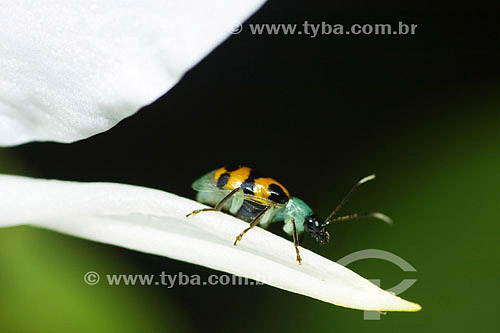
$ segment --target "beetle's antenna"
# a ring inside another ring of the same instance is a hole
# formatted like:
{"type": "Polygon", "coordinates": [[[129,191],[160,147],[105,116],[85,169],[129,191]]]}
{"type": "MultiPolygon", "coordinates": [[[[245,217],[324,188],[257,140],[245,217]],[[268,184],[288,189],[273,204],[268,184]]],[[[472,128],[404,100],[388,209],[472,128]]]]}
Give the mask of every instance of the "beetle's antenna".
{"type": "Polygon", "coordinates": [[[365,177],[355,184],[343,199],[334,210],[327,218],[325,221],[325,224],[329,224],[332,220],[333,217],[342,207],[349,199],[354,192],[358,187],[364,183],[369,181],[375,179],[375,174],[373,174],[366,177],[365,177]]]}
{"type": "Polygon", "coordinates": [[[329,221],[330,222],[339,222],[366,217],[373,217],[381,220],[387,223],[388,224],[393,224],[393,223],[392,219],[384,214],[377,212],[365,212],[361,213],[355,213],[350,215],[344,216],[336,217],[329,221]]]}

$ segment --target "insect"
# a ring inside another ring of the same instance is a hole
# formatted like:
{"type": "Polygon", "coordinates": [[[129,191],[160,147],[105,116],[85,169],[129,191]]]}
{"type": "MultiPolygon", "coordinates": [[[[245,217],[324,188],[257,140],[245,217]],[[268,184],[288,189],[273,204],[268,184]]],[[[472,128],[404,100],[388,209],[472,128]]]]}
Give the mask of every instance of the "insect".
{"type": "Polygon", "coordinates": [[[225,166],[204,175],[193,183],[192,187],[197,193],[197,201],[213,207],[195,210],[185,217],[193,216],[201,212],[214,211],[225,211],[251,224],[235,238],[234,245],[241,241],[244,234],[258,225],[266,229],[271,222],[284,221],[283,231],[292,236],[297,261],[300,265],[302,260],[299,251],[299,234],[306,232],[322,244],[328,243],[330,236],[326,228],[330,223],[350,220],[362,217],[374,217],[391,224],[392,220],[385,215],[377,212],[370,212],[358,213],[342,216],[335,216],[352,194],[361,184],[374,179],[375,175],[367,176],[356,183],[328,217],[322,222],[305,202],[298,198],[290,195],[289,191],[277,181],[272,178],[262,176],[253,169],[242,166],[225,166]]]}

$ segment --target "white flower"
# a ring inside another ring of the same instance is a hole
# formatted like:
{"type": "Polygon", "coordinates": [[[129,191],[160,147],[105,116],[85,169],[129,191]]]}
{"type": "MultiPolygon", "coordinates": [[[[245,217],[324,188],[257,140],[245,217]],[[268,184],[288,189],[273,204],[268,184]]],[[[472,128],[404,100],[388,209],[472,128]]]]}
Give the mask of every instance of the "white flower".
{"type": "Polygon", "coordinates": [[[243,22],[249,15],[262,5],[265,0],[183,0],[173,1],[151,0],[56,0],[35,2],[27,0],[1,0],[0,13],[0,147],[35,141],[73,142],[107,130],[142,107],[156,100],[176,84],[185,72],[197,63],[229,35],[235,24],[243,22]]]}
{"type": "Polygon", "coordinates": [[[419,311],[420,305],[402,299],[383,290],[345,267],[301,247],[302,265],[297,265],[292,243],[261,228],[255,228],[246,234],[236,248],[233,244],[234,239],[248,224],[229,215],[217,212],[204,213],[187,219],[186,214],[202,206],[197,202],[158,190],[128,185],[108,183],[85,183],[37,179],[15,176],[0,175],[0,226],[8,226],[25,223],[62,232],[79,237],[184,261],[264,282],[275,287],[316,298],[333,304],[357,309],[387,311],[419,311]]]}

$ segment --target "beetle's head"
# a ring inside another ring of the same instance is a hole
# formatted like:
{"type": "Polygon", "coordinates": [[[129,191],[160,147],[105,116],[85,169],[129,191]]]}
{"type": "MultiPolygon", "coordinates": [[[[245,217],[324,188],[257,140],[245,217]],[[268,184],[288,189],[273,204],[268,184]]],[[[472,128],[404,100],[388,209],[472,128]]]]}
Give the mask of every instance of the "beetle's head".
{"type": "Polygon", "coordinates": [[[327,223],[324,223],[319,220],[316,215],[312,214],[305,218],[304,223],[304,230],[313,236],[316,240],[322,244],[328,243],[330,237],[328,232],[326,231],[326,227],[327,223]]]}

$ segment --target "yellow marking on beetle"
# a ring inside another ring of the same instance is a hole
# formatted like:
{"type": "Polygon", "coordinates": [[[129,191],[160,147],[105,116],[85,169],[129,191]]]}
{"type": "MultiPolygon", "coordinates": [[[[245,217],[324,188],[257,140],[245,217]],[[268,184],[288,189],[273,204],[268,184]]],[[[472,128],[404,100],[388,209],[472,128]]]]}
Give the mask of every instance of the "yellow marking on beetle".
{"type": "Polygon", "coordinates": [[[280,187],[284,192],[287,196],[289,199],[290,195],[288,191],[285,187],[275,180],[271,178],[256,178],[255,181],[254,191],[254,195],[259,197],[266,198],[266,199],[270,197],[271,193],[268,188],[272,184],[274,184],[280,187]]]}
{"type": "MultiPolygon", "coordinates": [[[[229,172],[225,167],[223,167],[215,171],[214,176],[215,181],[218,181],[223,174],[229,174],[229,178],[227,182],[224,186],[225,189],[233,190],[234,189],[240,187],[242,183],[246,181],[249,177],[251,173],[252,169],[247,167],[240,167],[237,169],[229,172]]],[[[286,188],[278,182],[272,178],[262,177],[254,179],[254,185],[252,189],[254,198],[256,199],[261,198],[263,203],[266,203],[269,198],[272,194],[270,190],[269,191],[269,186],[273,184],[281,188],[287,197],[290,198],[290,194],[286,188]]]]}
{"type": "Polygon", "coordinates": [[[242,183],[246,180],[247,180],[251,172],[251,169],[247,167],[241,167],[236,170],[230,172],[230,176],[225,188],[232,190],[241,186],[242,183]]]}
{"type": "Polygon", "coordinates": [[[228,171],[224,168],[226,167],[223,167],[217,170],[216,171],[214,175],[214,179],[217,181],[220,177],[223,174],[227,172],[228,171]]]}

